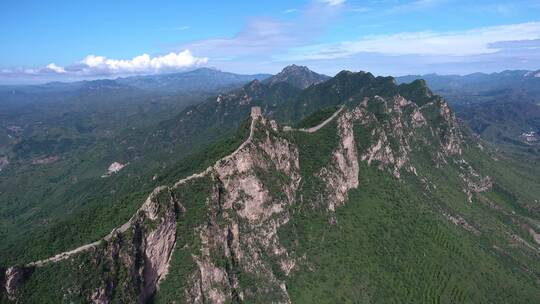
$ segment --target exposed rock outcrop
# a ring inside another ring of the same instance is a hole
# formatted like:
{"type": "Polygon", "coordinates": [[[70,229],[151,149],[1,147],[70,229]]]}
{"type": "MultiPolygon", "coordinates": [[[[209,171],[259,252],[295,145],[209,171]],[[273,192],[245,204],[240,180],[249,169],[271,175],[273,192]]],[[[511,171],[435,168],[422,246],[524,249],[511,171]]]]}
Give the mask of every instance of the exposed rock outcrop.
{"type": "Polygon", "coordinates": [[[8,268],[5,272],[3,280],[1,280],[3,284],[3,288],[8,299],[13,301],[16,300],[18,290],[23,283],[26,276],[27,276],[32,272],[32,268],[30,267],[13,266],[8,268]]]}
{"type": "Polygon", "coordinates": [[[454,113],[450,109],[446,101],[440,101],[440,109],[443,120],[447,125],[445,134],[441,134],[445,152],[450,155],[454,155],[458,154],[461,155],[462,151],[461,144],[462,146],[462,136],[460,128],[458,126],[457,120],[454,113]]]}
{"type": "Polygon", "coordinates": [[[223,303],[229,300],[268,296],[273,297],[276,302],[286,303],[290,302],[288,294],[281,280],[274,275],[268,257],[277,261],[285,274],[289,273],[294,266],[294,260],[280,243],[276,230],[289,220],[288,207],[294,203],[295,195],[300,182],[298,151],[293,145],[273,130],[271,121],[261,118],[258,123],[257,137],[231,156],[218,162],[211,173],[216,184],[214,193],[208,201],[210,211],[208,224],[198,228],[201,241],[201,251],[194,258],[198,266],[197,272],[191,275],[192,286],[186,290],[187,303],[202,303],[204,299],[212,303],[223,303]],[[250,274],[253,280],[261,283],[250,287],[240,285],[237,275],[238,271],[250,274]],[[226,267],[216,265],[212,256],[220,255],[227,260],[226,267]]]}
{"type": "Polygon", "coordinates": [[[4,169],[8,164],[9,166],[9,161],[7,156],[0,156],[0,170],[1,172],[3,168],[4,169]]]}
{"type": "Polygon", "coordinates": [[[468,162],[463,159],[460,159],[455,162],[460,170],[459,175],[463,182],[463,192],[466,194],[468,203],[472,202],[473,194],[487,191],[492,188],[492,179],[488,176],[483,176],[474,169],[468,162]]]}
{"type": "Polygon", "coordinates": [[[294,64],[284,68],[281,72],[265,80],[265,83],[272,85],[278,83],[285,82],[290,84],[301,89],[307,88],[311,85],[315,84],[320,83],[330,78],[330,77],[316,73],[308,69],[307,67],[295,65],[294,64]]]}
{"type": "Polygon", "coordinates": [[[366,98],[353,112],[359,124],[370,130],[370,138],[372,143],[361,155],[361,160],[365,161],[369,164],[377,162],[379,169],[387,168],[398,179],[401,175],[401,170],[404,169],[408,172],[416,175],[416,169],[411,163],[412,141],[415,136],[422,140],[421,136],[416,135],[418,129],[427,125],[426,121],[419,107],[414,103],[398,95],[389,99],[385,99],[377,96],[372,99],[366,98]],[[369,110],[375,104],[382,109],[378,115],[369,110]]]}
{"type": "Polygon", "coordinates": [[[477,236],[481,234],[481,232],[464,219],[462,216],[458,215],[454,215],[444,212],[443,211],[443,215],[451,222],[455,225],[459,226],[472,233],[477,236]]]}
{"type": "Polygon", "coordinates": [[[333,159],[329,166],[322,169],[319,174],[320,178],[324,181],[327,187],[327,192],[328,210],[333,211],[347,200],[347,194],[349,190],[358,187],[359,179],[358,180],[359,171],[358,154],[354,137],[353,129],[355,117],[355,112],[346,112],[339,117],[338,122],[338,132],[339,140],[337,149],[333,153],[333,159]]]}
{"type": "MultiPolygon", "coordinates": [[[[60,254],[48,259],[31,263],[26,266],[18,266],[10,267],[5,273],[6,280],[4,286],[6,294],[10,300],[16,301],[17,292],[27,278],[36,267],[43,267],[64,261],[78,268],[83,274],[83,269],[106,269],[110,271],[102,273],[102,280],[92,283],[94,286],[88,296],[87,301],[94,303],[109,303],[113,292],[120,290],[143,303],[154,293],[158,285],[159,279],[166,275],[168,263],[175,244],[177,216],[181,207],[167,187],[157,187],[134,216],[125,224],[112,232],[103,239],[68,252],[60,254]]],[[[79,295],[79,291],[68,289],[63,291],[68,299],[74,293],[79,295]]]]}

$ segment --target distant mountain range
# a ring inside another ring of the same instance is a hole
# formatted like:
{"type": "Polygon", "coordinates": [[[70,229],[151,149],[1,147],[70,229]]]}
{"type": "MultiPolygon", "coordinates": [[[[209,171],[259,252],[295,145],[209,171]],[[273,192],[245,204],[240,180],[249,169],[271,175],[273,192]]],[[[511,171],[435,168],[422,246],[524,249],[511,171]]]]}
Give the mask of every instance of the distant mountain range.
{"type": "Polygon", "coordinates": [[[498,148],[530,158],[540,159],[540,139],[537,134],[540,133],[540,71],[514,70],[491,74],[477,73],[462,76],[458,75],[440,75],[434,74],[405,76],[396,78],[397,83],[406,83],[422,78],[434,92],[444,97],[453,107],[457,114],[473,131],[492,143],[498,148]],[[525,138],[522,133],[534,131],[530,138],[525,138]]]}
{"type": "Polygon", "coordinates": [[[416,75],[412,75],[396,77],[397,83],[407,83],[417,79],[424,79],[432,90],[436,93],[445,96],[450,103],[459,104],[471,104],[484,102],[505,100],[509,102],[529,102],[536,103],[540,102],[540,70],[536,71],[518,70],[510,70],[497,73],[486,74],[484,73],[476,73],[462,76],[458,75],[440,75],[436,74],[416,75]]]}
{"type": "Polygon", "coordinates": [[[261,81],[268,78],[273,75],[267,74],[261,74],[247,75],[231,73],[209,68],[200,68],[195,70],[187,72],[169,74],[138,76],[116,79],[116,82],[145,90],[172,93],[190,91],[213,91],[221,89],[226,89],[232,86],[242,84],[257,79],[261,81]]]}
{"type": "Polygon", "coordinates": [[[235,86],[241,85],[254,79],[263,80],[271,76],[270,74],[263,74],[247,75],[224,72],[216,69],[208,68],[200,68],[191,71],[165,74],[138,76],[134,76],[122,78],[71,82],[53,82],[40,85],[18,86],[0,86],[0,92],[5,91],[21,91],[29,93],[58,92],[65,92],[81,90],[104,90],[135,89],[145,91],[170,94],[179,93],[202,92],[213,92],[217,90],[226,90],[235,86]]]}

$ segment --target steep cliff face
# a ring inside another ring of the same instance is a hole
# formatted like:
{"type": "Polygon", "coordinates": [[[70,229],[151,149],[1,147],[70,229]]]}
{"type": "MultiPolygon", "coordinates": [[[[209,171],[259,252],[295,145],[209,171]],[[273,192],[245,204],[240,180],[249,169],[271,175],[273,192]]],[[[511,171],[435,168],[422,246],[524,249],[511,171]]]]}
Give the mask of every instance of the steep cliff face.
{"type": "Polygon", "coordinates": [[[348,190],[358,187],[359,163],[358,154],[353,132],[353,117],[352,113],[347,112],[338,118],[337,131],[339,139],[337,147],[332,154],[332,159],[329,165],[321,169],[318,175],[325,182],[327,189],[326,195],[328,203],[328,210],[333,211],[346,201],[348,190]]]}
{"type": "Polygon", "coordinates": [[[26,275],[27,277],[31,270],[23,267],[13,266],[4,271],[3,272],[3,279],[0,281],[4,287],[6,298],[14,302],[17,298],[17,291],[23,283],[26,275]]]}
{"type": "Polygon", "coordinates": [[[65,267],[74,271],[73,278],[77,281],[69,281],[69,278],[58,278],[66,279],[61,290],[55,290],[66,300],[70,299],[96,303],[109,303],[113,294],[120,294],[123,299],[136,299],[140,302],[144,302],[155,292],[159,279],[166,274],[169,259],[175,244],[177,218],[182,206],[177,202],[167,187],[160,187],[155,189],[134,216],[124,225],[114,230],[100,241],[86,245],[72,251],[58,255],[48,259],[31,263],[25,266],[16,266],[9,268],[6,272],[5,292],[10,300],[18,301],[20,295],[24,303],[24,298],[32,290],[24,290],[27,280],[33,281],[34,272],[39,273],[45,269],[58,272],[60,268],[65,267]],[[94,280],[89,280],[85,275],[91,275],[94,280]],[[23,294],[19,295],[22,287],[23,294]]]}
{"type": "Polygon", "coordinates": [[[300,180],[299,173],[298,152],[292,144],[280,136],[267,119],[261,119],[257,121],[254,139],[236,153],[218,162],[210,173],[214,182],[213,192],[206,202],[210,211],[208,222],[196,229],[201,241],[200,251],[193,257],[198,267],[190,276],[189,287],[186,292],[186,303],[222,303],[259,298],[273,299],[277,302],[289,302],[289,298],[283,281],[274,274],[269,259],[277,261],[283,273],[288,273],[296,262],[280,244],[277,234],[277,229],[289,220],[289,206],[293,204],[300,180]],[[238,273],[249,274],[249,280],[265,284],[246,286],[246,281],[239,281],[238,273]],[[219,266],[216,256],[226,261],[219,266]]]}

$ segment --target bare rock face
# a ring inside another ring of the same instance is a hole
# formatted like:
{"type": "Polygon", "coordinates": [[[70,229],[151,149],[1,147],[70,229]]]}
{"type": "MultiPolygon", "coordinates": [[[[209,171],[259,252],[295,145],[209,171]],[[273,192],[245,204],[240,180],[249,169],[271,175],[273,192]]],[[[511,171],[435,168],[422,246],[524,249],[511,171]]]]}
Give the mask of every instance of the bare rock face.
{"type": "Polygon", "coordinates": [[[113,175],[121,171],[126,165],[119,162],[112,162],[108,168],[106,173],[102,175],[103,178],[112,176],[113,175]]]}
{"type": "Polygon", "coordinates": [[[148,200],[145,208],[146,216],[154,222],[155,228],[148,231],[144,236],[144,267],[143,271],[144,285],[142,296],[143,299],[147,299],[155,292],[159,280],[167,274],[170,259],[175,244],[176,236],[176,202],[169,191],[162,191],[157,194],[167,195],[166,202],[167,205],[163,206],[158,200],[148,200]]]}
{"type": "Polygon", "coordinates": [[[426,125],[426,120],[417,105],[398,95],[390,99],[384,99],[380,97],[376,97],[372,99],[365,99],[353,112],[356,122],[365,127],[375,126],[371,131],[370,135],[372,144],[360,155],[361,160],[365,161],[370,165],[375,162],[378,164],[379,169],[388,169],[395,177],[400,178],[402,169],[411,173],[416,174],[416,170],[412,164],[410,157],[412,150],[411,141],[415,134],[416,130],[426,125]],[[378,116],[369,110],[370,104],[378,104],[385,111],[378,116]],[[406,115],[405,112],[410,112],[410,115],[406,115]]]}
{"type": "MultiPolygon", "coordinates": [[[[347,200],[348,191],[358,187],[359,181],[359,160],[364,161],[369,165],[376,165],[379,169],[391,172],[395,177],[400,178],[402,169],[416,176],[418,170],[412,165],[411,156],[414,150],[412,141],[416,140],[427,142],[427,138],[419,134],[418,130],[425,129],[431,134],[438,136],[441,131],[430,126],[422,113],[423,109],[414,103],[398,95],[391,98],[384,98],[377,96],[366,98],[356,107],[339,115],[338,122],[338,131],[339,141],[338,146],[333,153],[333,159],[331,163],[320,171],[319,176],[327,186],[325,195],[329,211],[333,211],[347,200]],[[357,151],[357,144],[354,133],[354,125],[359,125],[369,131],[369,137],[371,144],[363,151],[357,151]]],[[[461,134],[455,118],[444,101],[440,103],[440,115],[446,131],[444,138],[439,142],[439,149],[441,155],[452,155],[461,153],[461,134]]],[[[439,106],[432,103],[424,106],[439,106]]]]}
{"type": "Polygon", "coordinates": [[[454,225],[459,226],[477,236],[481,234],[481,232],[476,228],[465,220],[462,216],[458,215],[454,215],[444,212],[443,213],[443,214],[448,220],[454,224],[454,225]]]}
{"type": "Polygon", "coordinates": [[[427,123],[425,118],[422,114],[420,110],[417,108],[415,109],[414,109],[412,114],[411,116],[412,120],[412,124],[413,128],[418,128],[423,126],[427,123]]]}
{"type": "MultiPolygon", "coordinates": [[[[104,239],[103,243],[90,249],[86,252],[79,253],[89,255],[91,262],[114,271],[104,276],[101,282],[90,294],[88,300],[94,303],[109,303],[113,292],[120,290],[143,303],[156,291],[160,279],[166,275],[170,258],[175,244],[176,236],[176,223],[179,204],[173,196],[168,187],[158,187],[150,195],[138,211],[127,223],[115,230],[104,239]],[[127,278],[121,279],[119,272],[124,272],[129,274],[127,278]]],[[[93,265],[83,265],[87,267],[93,265]]]]}
{"type": "Polygon", "coordinates": [[[101,287],[103,288],[99,288],[91,293],[90,298],[91,303],[98,304],[106,304],[110,302],[105,288],[101,287]]]}
{"type": "Polygon", "coordinates": [[[337,149],[333,153],[333,158],[330,165],[322,169],[319,174],[320,178],[324,181],[327,186],[326,193],[327,191],[328,210],[333,211],[347,200],[348,196],[347,194],[350,189],[358,188],[358,179],[359,171],[358,154],[354,137],[353,128],[353,124],[356,117],[354,112],[346,112],[339,117],[338,122],[338,131],[339,141],[337,149]]]}
{"type": "MultiPolygon", "coordinates": [[[[77,267],[102,267],[106,269],[110,269],[110,273],[104,273],[102,279],[91,292],[88,296],[88,301],[94,303],[109,303],[114,292],[121,292],[127,295],[132,299],[138,299],[138,302],[143,303],[153,295],[157,288],[159,280],[166,275],[170,258],[175,244],[176,236],[176,223],[179,204],[167,187],[158,187],[151,194],[139,210],[126,224],[115,230],[99,244],[77,254],[89,256],[90,265],[86,262],[77,267]],[[127,273],[127,277],[123,277],[122,273],[127,273]]],[[[70,261],[68,257],[67,261],[71,263],[78,263],[77,260],[70,261]]]]}
{"type": "Polygon", "coordinates": [[[208,224],[198,228],[201,244],[200,253],[194,257],[198,267],[197,271],[191,275],[192,285],[185,293],[187,303],[203,303],[203,299],[210,303],[224,303],[233,300],[246,300],[267,295],[277,303],[289,303],[290,299],[282,281],[275,276],[268,258],[277,260],[283,272],[287,275],[295,265],[295,261],[280,243],[277,233],[278,228],[289,220],[288,206],[294,203],[296,192],[300,182],[298,155],[296,147],[276,133],[272,127],[273,123],[261,118],[257,121],[261,128],[254,139],[230,157],[224,159],[216,164],[212,173],[216,185],[214,193],[208,201],[210,213],[208,224]],[[238,272],[248,273],[254,281],[261,282],[250,287],[241,286],[237,276],[238,272]],[[215,259],[216,254],[227,261],[227,267],[216,265],[215,259]],[[272,192],[270,187],[280,192],[272,192]]]}
{"type": "Polygon", "coordinates": [[[462,151],[461,148],[462,141],[462,137],[460,129],[458,126],[457,120],[454,113],[450,109],[447,103],[443,101],[441,104],[441,115],[443,118],[450,126],[448,129],[448,133],[444,138],[444,150],[447,154],[452,155],[461,155],[462,151]]]}
{"type": "Polygon", "coordinates": [[[463,192],[466,194],[468,203],[472,202],[473,194],[487,191],[492,188],[492,179],[488,176],[483,176],[474,169],[468,162],[463,159],[456,160],[456,163],[460,171],[459,175],[463,182],[463,192]]]}
{"type": "Polygon", "coordinates": [[[6,156],[0,156],[0,171],[2,171],[2,169],[6,167],[9,163],[8,157],[6,156]]]}
{"type": "Polygon", "coordinates": [[[3,282],[3,288],[6,295],[9,300],[14,301],[16,300],[18,290],[21,286],[26,276],[32,272],[32,268],[17,266],[13,266],[8,268],[5,272],[3,282]]]}

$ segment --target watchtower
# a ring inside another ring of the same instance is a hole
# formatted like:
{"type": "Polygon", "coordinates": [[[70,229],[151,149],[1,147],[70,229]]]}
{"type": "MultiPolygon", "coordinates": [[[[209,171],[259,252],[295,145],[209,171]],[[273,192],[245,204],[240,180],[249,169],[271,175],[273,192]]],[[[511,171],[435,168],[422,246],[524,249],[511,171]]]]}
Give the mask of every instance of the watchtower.
{"type": "Polygon", "coordinates": [[[254,119],[255,119],[262,116],[262,112],[261,107],[255,106],[251,108],[251,118],[254,119]]]}

